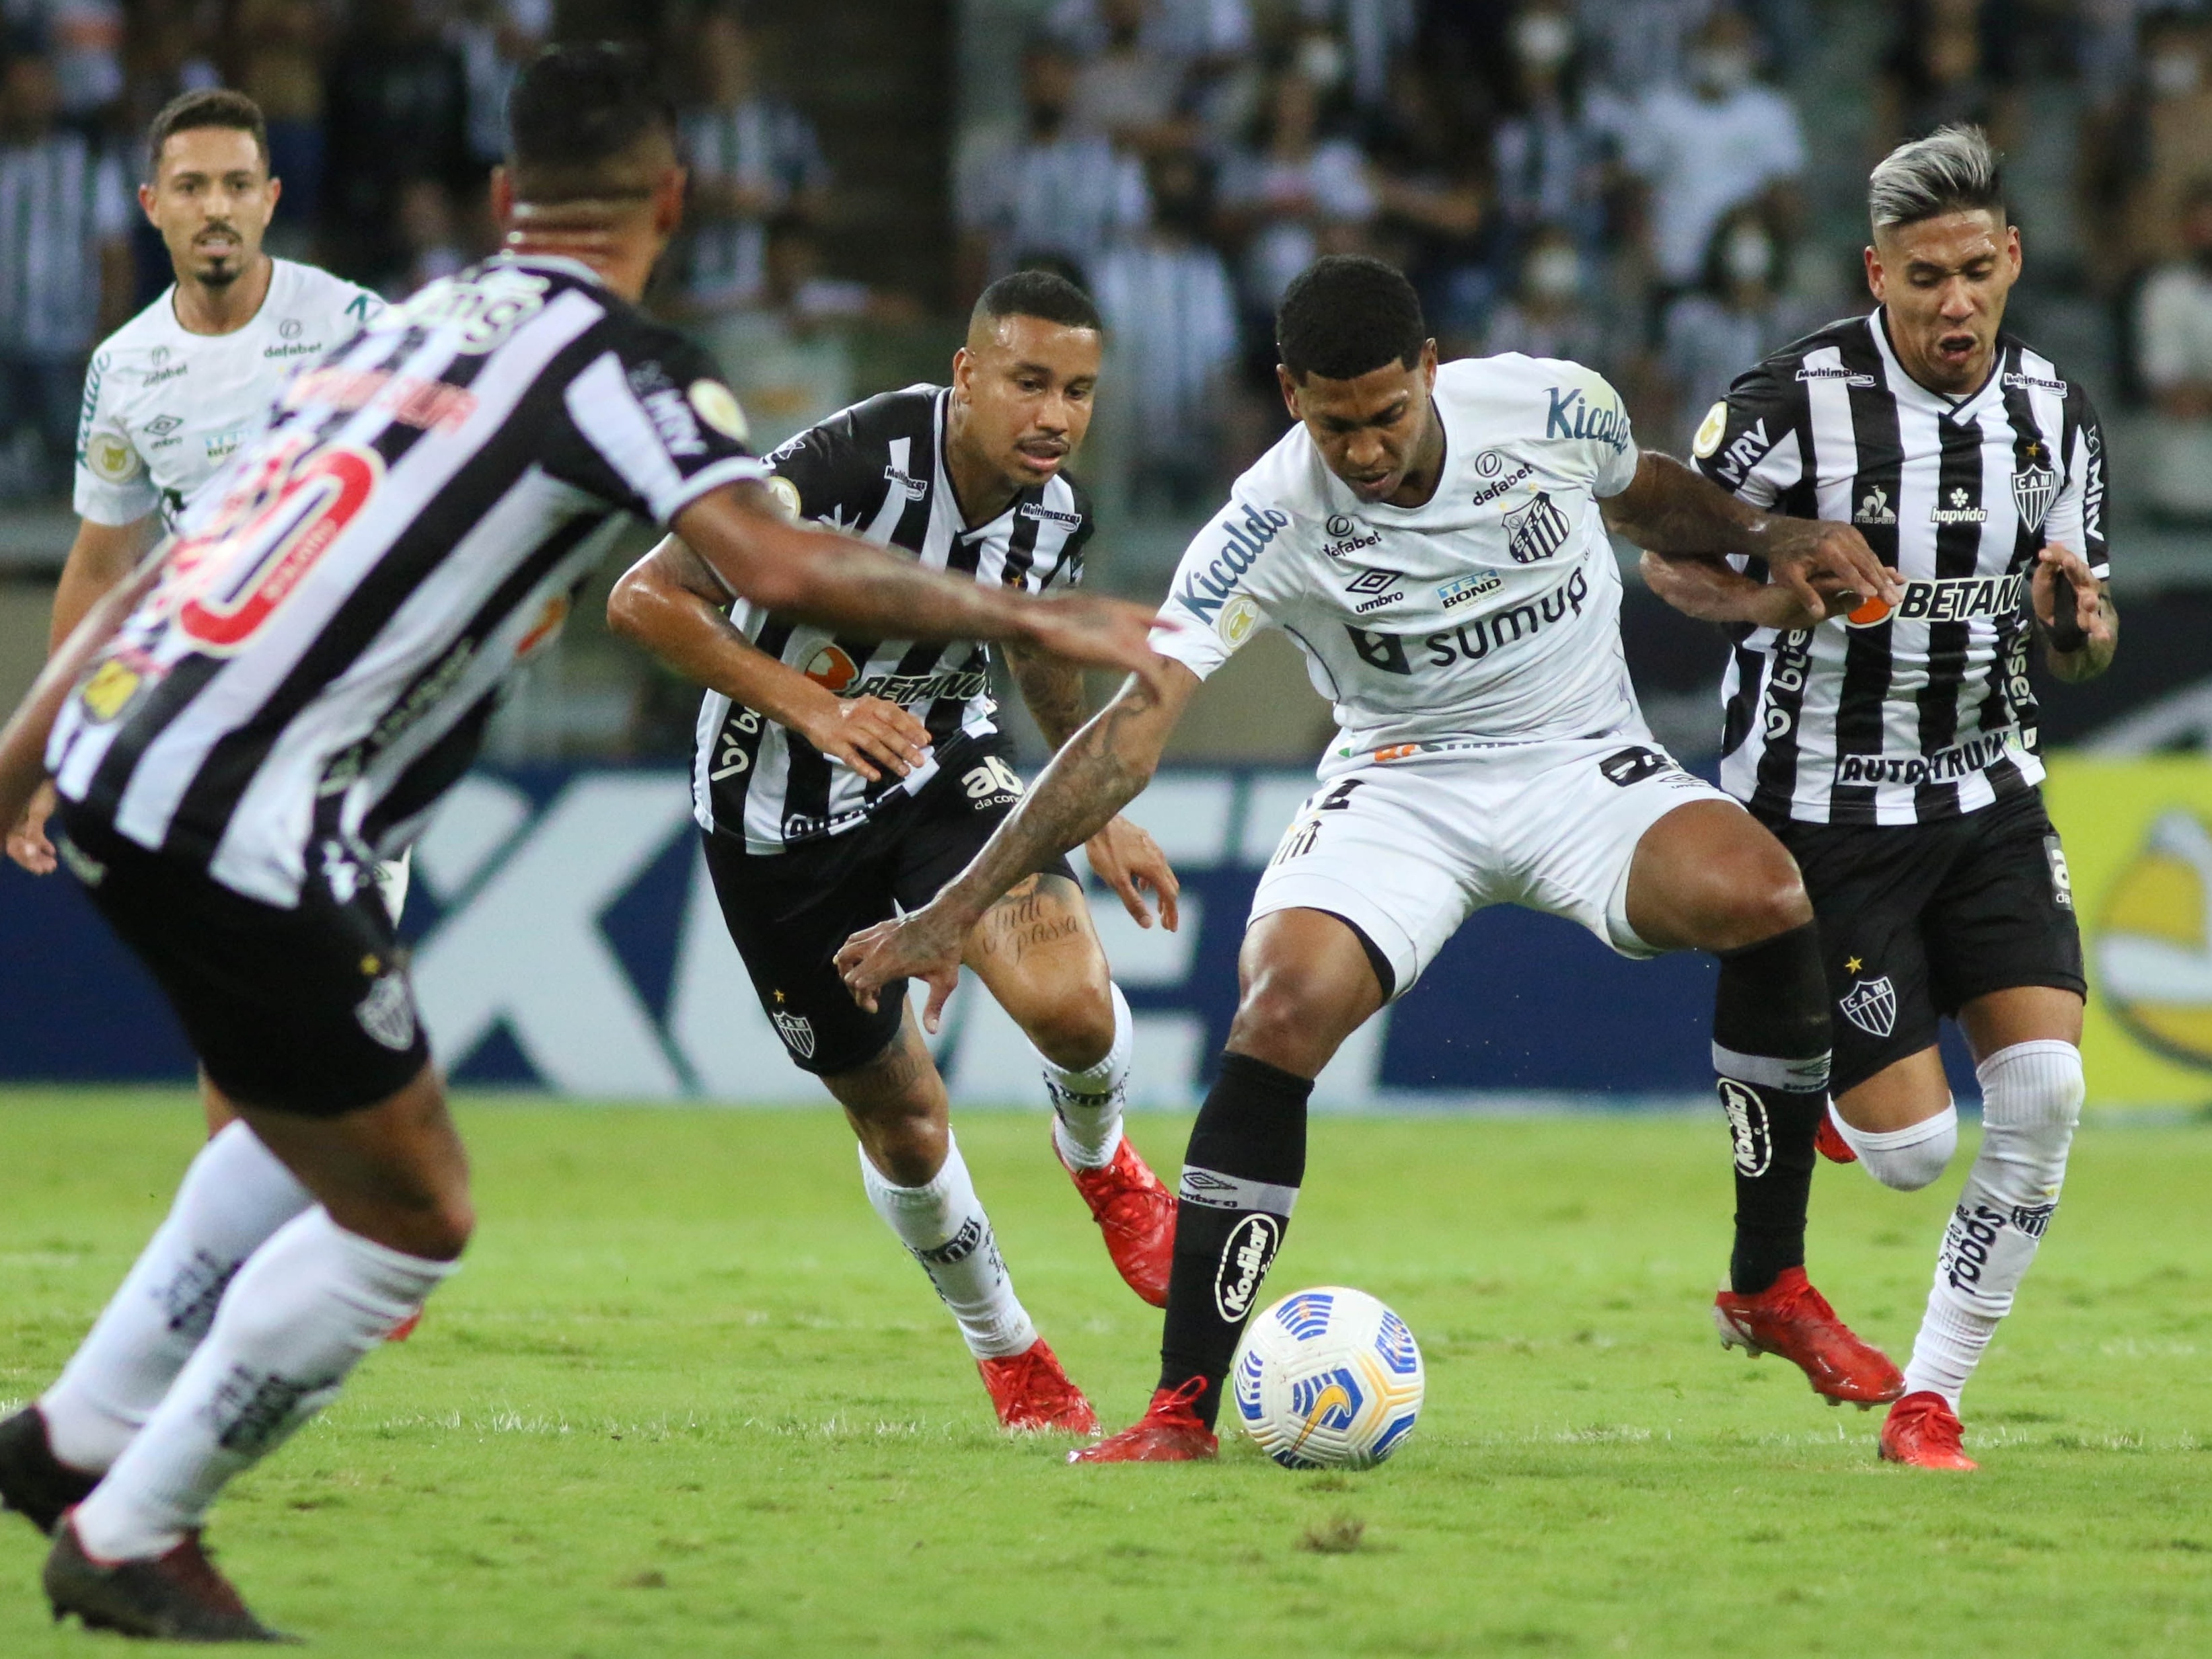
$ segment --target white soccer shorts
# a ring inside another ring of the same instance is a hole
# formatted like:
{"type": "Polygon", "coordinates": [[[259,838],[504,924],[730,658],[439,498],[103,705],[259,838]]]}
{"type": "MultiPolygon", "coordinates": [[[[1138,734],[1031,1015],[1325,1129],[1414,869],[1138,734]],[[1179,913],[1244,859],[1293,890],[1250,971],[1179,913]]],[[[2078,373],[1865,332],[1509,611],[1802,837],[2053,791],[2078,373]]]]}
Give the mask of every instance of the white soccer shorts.
{"type": "Polygon", "coordinates": [[[1471,914],[1491,904],[1516,904],[1577,921],[1623,956],[1643,958],[1660,953],[1635,935],[1626,912],[1632,855],[1644,832],[1674,808],[1698,800],[1734,801],[1685,769],[1646,735],[1624,732],[1607,737],[1484,747],[1384,750],[1328,778],[1301,807],[1258,884],[1250,919],[1297,907],[1330,912],[1354,924],[1390,962],[1401,995],[1471,914]]]}

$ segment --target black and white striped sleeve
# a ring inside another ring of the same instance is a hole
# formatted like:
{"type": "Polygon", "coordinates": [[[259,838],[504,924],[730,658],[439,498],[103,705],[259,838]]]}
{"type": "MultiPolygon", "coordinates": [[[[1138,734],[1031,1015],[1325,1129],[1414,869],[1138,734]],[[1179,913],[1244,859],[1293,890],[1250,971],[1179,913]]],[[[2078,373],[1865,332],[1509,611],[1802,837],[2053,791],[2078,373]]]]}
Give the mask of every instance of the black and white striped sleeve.
{"type": "Polygon", "coordinates": [[[1694,463],[1708,478],[1756,507],[1773,509],[1803,476],[1802,443],[1797,429],[1805,404],[1798,386],[1783,378],[1787,364],[1771,359],[1739,376],[1723,399],[1714,404],[1698,431],[1692,448],[1694,463]]]}
{"type": "Polygon", "coordinates": [[[2094,406],[2078,381],[2069,385],[2064,407],[2063,471],[2060,489],[2044,522],[2044,540],[2078,552],[2098,578],[2109,579],[2109,552],[2106,535],[2106,457],[2104,436],[2094,406]]]}
{"type": "Polygon", "coordinates": [[[769,469],[747,447],[748,428],[741,408],[707,355],[662,329],[618,325],[595,331],[591,339],[599,349],[570,380],[562,395],[567,417],[544,463],[553,476],[665,526],[688,504],[719,486],[767,477],[769,469]]]}

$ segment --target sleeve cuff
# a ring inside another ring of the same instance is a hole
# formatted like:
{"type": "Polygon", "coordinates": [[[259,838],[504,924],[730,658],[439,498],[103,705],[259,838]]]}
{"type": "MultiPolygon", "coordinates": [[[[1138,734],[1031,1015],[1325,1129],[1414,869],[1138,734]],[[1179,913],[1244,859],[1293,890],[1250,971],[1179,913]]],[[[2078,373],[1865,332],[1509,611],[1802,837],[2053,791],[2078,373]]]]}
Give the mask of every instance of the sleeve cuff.
{"type": "Polygon", "coordinates": [[[763,459],[739,455],[715,463],[684,479],[679,487],[653,504],[655,520],[665,528],[672,527],[673,519],[686,507],[713,490],[732,483],[765,480],[773,471],[763,459]]]}

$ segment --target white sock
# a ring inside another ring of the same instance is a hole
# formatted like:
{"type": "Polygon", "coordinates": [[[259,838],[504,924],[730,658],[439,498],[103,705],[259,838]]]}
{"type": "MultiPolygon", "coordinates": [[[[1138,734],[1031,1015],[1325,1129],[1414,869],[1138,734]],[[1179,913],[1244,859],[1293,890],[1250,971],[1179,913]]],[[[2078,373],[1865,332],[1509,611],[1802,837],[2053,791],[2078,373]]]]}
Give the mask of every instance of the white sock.
{"type": "Polygon", "coordinates": [[[864,1185],[870,1203],[926,1271],[957,1323],[971,1353],[979,1358],[1010,1356],[1024,1352],[1037,1340],[1035,1327],[1014,1292],[989,1223],[955,1140],[948,1131],[947,1156],[937,1176],[921,1187],[902,1187],[891,1183],[871,1164],[864,1150],[859,1155],[864,1185]]]}
{"type": "Polygon", "coordinates": [[[313,1201],[309,1193],[242,1122],[232,1122],[204,1145],[187,1170],[168,1215],[61,1375],[39,1401],[55,1455],[64,1463],[86,1473],[102,1474],[112,1464],[162,1399],[210,1327],[226,1287],[243,1261],[313,1201]]]}
{"type": "Polygon", "coordinates": [[[1862,1131],[1847,1123],[1831,1102],[1829,1117],[1838,1133],[1856,1154],[1868,1174],[1880,1183],[1897,1190],[1917,1190],[1930,1184],[1942,1175],[1956,1150],[1958,1121],[1955,1105],[1948,1102],[1943,1110],[1920,1122],[1887,1132],[1862,1131]]]}
{"type": "Polygon", "coordinates": [[[160,1405],[75,1516],[78,1536],[89,1555],[106,1560],[140,1559],[165,1553],[196,1528],[225,1483],[272,1450],[334,1396],[356,1364],[412,1312],[459,1264],[412,1257],[340,1229],[319,1205],[294,1218],[248,1260],[223,1297],[212,1327],[160,1405]]]}
{"type": "Polygon", "coordinates": [[[1133,1018],[1119,985],[1109,985],[1114,1015],[1114,1035],[1108,1054],[1092,1066],[1075,1072],[1062,1069],[1040,1053],[1048,1092],[1055,1110],[1054,1140],[1061,1156],[1074,1169],[1099,1169],[1111,1163],[1122,1139],[1121,1122],[1133,1040],[1133,1018]]]}
{"type": "Polygon", "coordinates": [[[2008,1313],[2056,1208],[2085,1091],[2080,1051],[2069,1042],[2043,1039],[2014,1045],[1989,1056],[1977,1069],[1984,1093],[1984,1139],[1944,1237],[1925,1316],[1905,1375],[1908,1392],[1937,1391],[1954,1409],[2001,1317],[2008,1313]]]}

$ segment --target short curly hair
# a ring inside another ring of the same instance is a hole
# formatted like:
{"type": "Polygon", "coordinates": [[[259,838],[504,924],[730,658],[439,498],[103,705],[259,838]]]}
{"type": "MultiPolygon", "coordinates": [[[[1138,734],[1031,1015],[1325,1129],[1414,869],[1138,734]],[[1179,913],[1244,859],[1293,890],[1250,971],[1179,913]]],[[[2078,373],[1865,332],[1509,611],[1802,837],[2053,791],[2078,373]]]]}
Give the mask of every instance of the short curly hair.
{"type": "Polygon", "coordinates": [[[1403,274],[1384,262],[1363,255],[1328,255],[1293,278],[1278,305],[1276,339],[1280,363],[1301,383],[1311,374],[1332,380],[1352,380],[1394,362],[1410,368],[1419,361],[1428,336],[1419,297],[1403,274]]]}

